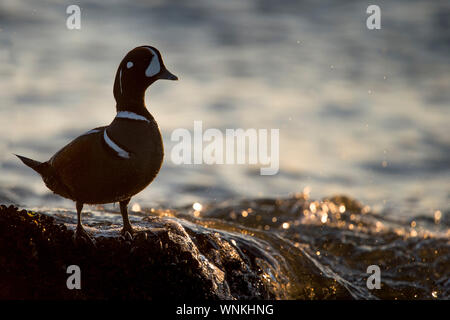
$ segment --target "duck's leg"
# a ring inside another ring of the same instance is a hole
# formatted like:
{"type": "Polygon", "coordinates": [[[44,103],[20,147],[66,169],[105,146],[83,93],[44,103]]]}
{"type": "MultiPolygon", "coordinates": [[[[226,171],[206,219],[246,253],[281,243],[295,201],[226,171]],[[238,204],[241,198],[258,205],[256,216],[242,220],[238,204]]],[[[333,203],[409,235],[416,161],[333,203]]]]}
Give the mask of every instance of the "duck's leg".
{"type": "Polygon", "coordinates": [[[83,207],[84,204],[80,202],[77,201],[76,203],[77,217],[77,232],[83,230],[85,229],[82,227],[81,218],[81,214],[83,207]]]}
{"type": "Polygon", "coordinates": [[[83,207],[84,204],[81,202],[77,201],[76,203],[77,215],[77,228],[74,236],[78,239],[85,239],[94,244],[95,244],[95,242],[91,237],[85,230],[82,225],[81,220],[81,214],[83,207]]]}
{"type": "Polygon", "coordinates": [[[132,236],[134,231],[130,223],[128,216],[128,212],[127,208],[128,204],[129,203],[131,198],[119,202],[121,203],[120,204],[120,209],[123,220],[123,228],[121,232],[124,236],[128,231],[132,236]]]}

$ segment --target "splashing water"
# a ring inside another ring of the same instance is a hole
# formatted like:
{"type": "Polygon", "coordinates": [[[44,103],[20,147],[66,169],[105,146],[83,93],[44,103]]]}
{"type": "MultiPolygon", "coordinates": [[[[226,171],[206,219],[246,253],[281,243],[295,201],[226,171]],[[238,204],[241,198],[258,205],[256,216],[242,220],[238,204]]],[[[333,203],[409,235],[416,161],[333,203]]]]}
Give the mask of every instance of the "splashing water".
{"type": "MultiPolygon", "coordinates": [[[[130,219],[137,230],[144,230],[153,217],[157,216],[179,223],[186,231],[201,253],[208,270],[216,277],[223,277],[227,266],[221,259],[220,251],[231,250],[245,262],[247,270],[255,276],[260,276],[266,287],[270,288],[274,298],[301,299],[327,299],[344,298],[367,299],[446,299],[450,297],[449,269],[450,262],[449,221],[441,218],[438,222],[428,217],[417,217],[412,221],[398,221],[384,217],[372,212],[370,208],[346,197],[338,196],[318,201],[311,201],[307,194],[299,194],[286,199],[257,199],[211,205],[203,204],[201,213],[197,210],[200,204],[176,209],[144,209],[140,212],[131,212],[130,219]],[[369,275],[366,271],[369,265],[378,265],[381,271],[381,290],[368,290],[366,283],[369,275]]],[[[121,218],[119,214],[101,209],[88,212],[84,220],[87,230],[97,236],[116,237],[121,227],[121,218]]],[[[53,216],[71,228],[76,226],[75,213],[70,211],[45,209],[53,216]]],[[[248,298],[259,292],[256,288],[252,291],[236,298],[248,298]]]]}

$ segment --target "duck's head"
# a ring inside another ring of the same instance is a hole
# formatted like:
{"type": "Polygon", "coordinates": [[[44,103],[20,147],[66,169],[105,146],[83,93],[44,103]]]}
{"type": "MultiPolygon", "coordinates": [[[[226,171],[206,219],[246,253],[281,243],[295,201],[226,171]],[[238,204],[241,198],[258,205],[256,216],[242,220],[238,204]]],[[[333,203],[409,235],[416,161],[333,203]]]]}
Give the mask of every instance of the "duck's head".
{"type": "Polygon", "coordinates": [[[141,46],[129,51],[120,64],[116,74],[114,86],[114,96],[117,103],[140,102],[144,97],[145,91],[151,84],[160,79],[173,80],[178,80],[178,77],[168,71],[163,62],[160,52],[155,48],[151,46],[141,46]]]}

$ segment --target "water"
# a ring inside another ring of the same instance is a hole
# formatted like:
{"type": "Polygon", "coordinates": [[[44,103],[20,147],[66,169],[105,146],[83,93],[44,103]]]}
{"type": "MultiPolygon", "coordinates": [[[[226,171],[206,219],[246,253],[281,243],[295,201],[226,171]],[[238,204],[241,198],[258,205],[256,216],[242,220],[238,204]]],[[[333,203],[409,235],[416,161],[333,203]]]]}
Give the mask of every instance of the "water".
{"type": "MultiPolygon", "coordinates": [[[[54,1],[11,1],[0,3],[0,202],[18,204],[24,207],[73,209],[73,203],[50,194],[38,176],[19,162],[13,152],[44,161],[75,137],[92,128],[109,123],[115,114],[112,86],[117,65],[130,49],[143,44],[153,45],[162,52],[167,67],[181,79],[177,82],[157,82],[147,91],[146,102],[162,131],[166,152],[163,168],[155,181],[131,201],[143,207],[177,208],[197,202],[217,208],[222,201],[240,202],[255,198],[282,198],[306,190],[314,200],[342,193],[359,201],[377,215],[371,220],[368,234],[356,228],[349,231],[349,226],[306,228],[291,225],[301,217],[283,217],[291,228],[278,230],[270,236],[272,245],[297,250],[295,243],[310,245],[310,258],[326,239],[344,240],[347,249],[336,249],[325,264],[342,276],[362,267],[349,267],[338,258],[345,252],[369,260],[376,257],[408,256],[425,246],[430,253],[433,243],[426,234],[439,238],[438,247],[448,251],[448,224],[435,223],[436,216],[447,222],[450,209],[450,138],[448,127],[450,116],[450,6],[448,1],[378,1],[382,11],[382,30],[370,31],[365,26],[367,4],[359,1],[289,1],[277,2],[261,0],[241,1],[202,0],[176,3],[129,1],[82,1],[82,27],[80,31],[68,31],[65,26],[65,6],[54,1]],[[280,128],[280,172],[275,176],[259,176],[259,167],[215,165],[177,166],[170,161],[171,133],[177,128],[193,129],[194,120],[202,120],[204,128],[280,128]],[[387,221],[396,221],[393,231],[380,240],[385,246],[380,252],[369,244],[379,240],[374,230],[387,221]],[[411,238],[412,221],[420,224],[421,231],[411,238]],[[411,239],[399,245],[404,236],[411,239]]],[[[420,262],[396,261],[396,265],[420,268],[420,262]]],[[[422,285],[428,295],[438,283],[422,285]]],[[[245,231],[250,227],[245,219],[238,222],[245,231]]],[[[393,279],[393,287],[400,286],[404,278],[393,279]]],[[[440,285],[440,293],[449,285],[440,285]]]]}
{"type": "Polygon", "coordinates": [[[12,152],[45,160],[76,136],[91,128],[109,123],[114,115],[113,80],[117,65],[128,50],[142,44],[153,44],[162,51],[166,65],[182,79],[177,83],[160,82],[152,86],[147,94],[147,104],[161,127],[166,147],[165,164],[157,180],[135,199],[147,205],[164,202],[183,204],[194,201],[214,201],[240,197],[281,196],[310,187],[315,197],[346,193],[380,210],[393,211],[397,215],[433,214],[436,210],[449,211],[450,138],[448,134],[450,78],[450,35],[448,21],[450,7],[447,2],[406,1],[382,2],[382,30],[370,31],[365,28],[365,4],[356,1],[290,2],[254,1],[197,1],[177,4],[129,2],[82,2],[82,30],[70,31],[65,28],[65,6],[51,1],[3,1],[0,7],[0,86],[1,90],[0,125],[1,198],[25,204],[48,205],[49,193],[37,176],[17,161],[12,152]],[[280,173],[273,177],[262,177],[251,166],[175,166],[170,159],[170,132],[179,127],[193,130],[193,120],[202,120],[205,128],[280,128],[280,173]]]}

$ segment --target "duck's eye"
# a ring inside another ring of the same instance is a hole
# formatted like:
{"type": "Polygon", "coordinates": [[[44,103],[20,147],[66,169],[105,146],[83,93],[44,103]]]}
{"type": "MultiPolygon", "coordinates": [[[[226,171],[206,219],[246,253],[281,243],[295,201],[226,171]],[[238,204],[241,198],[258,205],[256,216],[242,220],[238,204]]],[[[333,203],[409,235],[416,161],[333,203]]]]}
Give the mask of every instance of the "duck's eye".
{"type": "Polygon", "coordinates": [[[127,61],[127,67],[129,70],[132,66],[133,68],[134,63],[133,65],[133,62],[129,61],[128,63],[127,61]]]}

